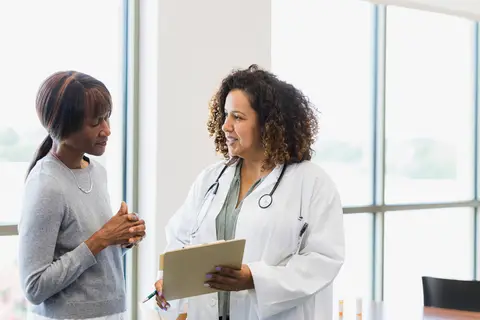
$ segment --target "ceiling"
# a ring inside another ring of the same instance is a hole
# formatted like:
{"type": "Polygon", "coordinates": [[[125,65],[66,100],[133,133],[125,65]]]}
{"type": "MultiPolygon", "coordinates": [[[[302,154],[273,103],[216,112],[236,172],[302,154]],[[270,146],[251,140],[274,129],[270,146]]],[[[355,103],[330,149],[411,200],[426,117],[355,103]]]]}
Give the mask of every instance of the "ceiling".
{"type": "Polygon", "coordinates": [[[480,0],[362,0],[378,4],[396,5],[400,6],[448,14],[468,18],[468,19],[480,21],[480,0]]]}

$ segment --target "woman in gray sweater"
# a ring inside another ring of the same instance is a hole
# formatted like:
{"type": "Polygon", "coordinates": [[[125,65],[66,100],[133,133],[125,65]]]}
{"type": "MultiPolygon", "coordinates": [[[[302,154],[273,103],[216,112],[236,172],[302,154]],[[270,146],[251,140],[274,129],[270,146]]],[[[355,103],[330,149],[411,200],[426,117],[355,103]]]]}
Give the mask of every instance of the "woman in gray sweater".
{"type": "Polygon", "coordinates": [[[19,259],[21,283],[27,298],[33,305],[28,319],[76,319],[119,320],[125,318],[126,302],[122,256],[126,248],[139,242],[145,236],[145,223],[134,214],[128,214],[127,206],[123,201],[117,214],[112,214],[107,187],[107,178],[105,170],[100,164],[89,158],[85,154],[99,156],[104,153],[110,133],[109,120],[112,105],[110,94],[104,84],[90,76],[79,72],[69,71],[55,73],[45,80],[38,92],[36,103],[37,115],[49,134],[39,148],[29,169],[25,185],[21,220],[19,226],[19,259]]]}

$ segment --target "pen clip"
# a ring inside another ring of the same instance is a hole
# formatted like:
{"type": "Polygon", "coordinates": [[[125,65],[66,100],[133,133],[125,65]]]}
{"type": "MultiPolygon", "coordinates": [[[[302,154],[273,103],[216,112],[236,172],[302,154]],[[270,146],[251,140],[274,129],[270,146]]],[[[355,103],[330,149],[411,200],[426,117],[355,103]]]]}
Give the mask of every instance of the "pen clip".
{"type": "Polygon", "coordinates": [[[308,227],[308,223],[306,222],[305,222],[302,227],[300,231],[299,237],[301,238],[304,234],[306,231],[308,227]]]}
{"type": "Polygon", "coordinates": [[[302,226],[299,236],[297,246],[295,252],[295,254],[298,254],[301,248],[301,243],[302,245],[303,238],[308,227],[308,223],[306,221],[302,226]]]}

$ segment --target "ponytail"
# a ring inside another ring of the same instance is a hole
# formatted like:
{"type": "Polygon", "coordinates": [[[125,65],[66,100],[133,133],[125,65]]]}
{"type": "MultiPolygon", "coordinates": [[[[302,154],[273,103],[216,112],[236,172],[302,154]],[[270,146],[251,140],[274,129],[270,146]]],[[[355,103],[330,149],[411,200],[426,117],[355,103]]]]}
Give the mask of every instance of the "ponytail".
{"type": "Polygon", "coordinates": [[[52,148],[53,144],[53,140],[49,134],[43,141],[39,147],[35,155],[34,159],[31,163],[28,169],[27,176],[27,178],[31,171],[34,167],[36,165],[37,161],[45,157],[52,148]]]}

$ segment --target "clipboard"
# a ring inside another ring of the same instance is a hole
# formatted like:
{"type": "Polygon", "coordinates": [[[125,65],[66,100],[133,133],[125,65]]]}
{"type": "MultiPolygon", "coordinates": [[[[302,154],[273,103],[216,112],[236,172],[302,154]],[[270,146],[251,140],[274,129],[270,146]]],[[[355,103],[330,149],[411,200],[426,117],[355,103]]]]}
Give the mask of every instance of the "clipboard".
{"type": "Polygon", "coordinates": [[[215,267],[220,265],[229,267],[235,269],[241,269],[246,239],[234,239],[232,240],[224,240],[206,244],[191,246],[176,250],[170,251],[160,255],[160,270],[163,270],[163,288],[162,293],[166,300],[169,301],[211,293],[220,291],[215,289],[209,288],[204,286],[207,273],[215,272],[215,267]]]}

